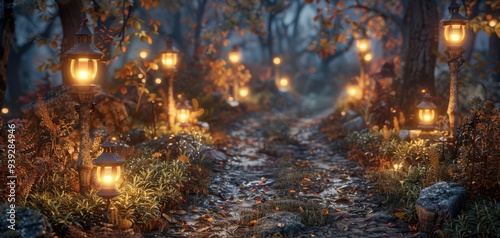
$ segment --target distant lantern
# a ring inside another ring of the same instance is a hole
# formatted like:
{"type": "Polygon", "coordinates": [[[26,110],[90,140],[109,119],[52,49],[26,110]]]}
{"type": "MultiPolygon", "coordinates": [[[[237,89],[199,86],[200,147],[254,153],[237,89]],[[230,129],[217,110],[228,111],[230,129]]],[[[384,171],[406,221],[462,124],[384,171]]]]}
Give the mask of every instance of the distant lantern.
{"type": "Polygon", "coordinates": [[[361,37],[357,39],[356,45],[359,52],[360,53],[366,53],[370,48],[370,38],[364,32],[361,37]]]}
{"type": "Polygon", "coordinates": [[[276,65],[280,65],[281,61],[280,57],[274,57],[273,59],[273,63],[276,65]]]}
{"type": "Polygon", "coordinates": [[[442,20],[444,29],[444,36],[447,47],[460,47],[463,45],[463,41],[465,37],[465,30],[466,18],[462,16],[459,12],[460,5],[454,0],[452,0],[448,8],[449,14],[442,20]]]}
{"type": "Polygon", "coordinates": [[[362,95],[362,91],[360,87],[356,84],[352,83],[353,84],[348,84],[346,90],[347,94],[351,97],[355,99],[361,99],[362,95]]]}
{"type": "Polygon", "coordinates": [[[70,60],[70,71],[73,78],[80,84],[90,84],[95,78],[97,74],[98,66],[98,61],[103,55],[103,53],[93,45],[93,35],[87,25],[88,21],[87,19],[84,19],[81,24],[80,28],[75,34],[77,37],[77,43],[70,49],[64,53],[64,57],[70,60]]]}
{"type": "Polygon", "coordinates": [[[139,57],[143,59],[147,58],[148,54],[148,51],[144,50],[141,50],[139,53],[139,57]]]}
{"type": "Polygon", "coordinates": [[[247,87],[241,87],[239,90],[239,96],[243,98],[248,96],[249,94],[249,88],[247,87]]]}
{"type": "Polygon", "coordinates": [[[9,113],[9,109],[5,107],[1,109],[1,113],[4,114],[8,114],[9,113]]]}
{"type": "Polygon", "coordinates": [[[231,63],[236,64],[240,62],[241,60],[241,54],[237,47],[238,46],[233,46],[232,50],[229,53],[229,59],[231,63]]]}
{"type": "Polygon", "coordinates": [[[164,68],[168,70],[175,69],[176,65],[177,65],[179,52],[174,46],[173,48],[173,43],[170,37],[168,37],[166,43],[166,50],[162,52],[161,53],[161,61],[164,68]]]}
{"type": "Polygon", "coordinates": [[[288,86],[290,83],[288,78],[287,77],[283,77],[279,79],[277,83],[277,88],[278,86],[279,91],[286,92],[288,88],[288,86]]]}
{"type": "Polygon", "coordinates": [[[185,99],[181,99],[179,103],[178,102],[176,106],[177,112],[176,110],[177,116],[177,123],[182,126],[186,126],[189,125],[190,117],[193,107],[190,105],[189,101],[185,99]]]}
{"type": "Polygon", "coordinates": [[[423,101],[417,106],[419,113],[418,111],[419,119],[419,123],[418,127],[421,129],[428,130],[434,129],[435,120],[436,116],[435,117],[437,106],[430,100],[431,98],[430,94],[426,93],[423,97],[423,101]]]}
{"type": "Polygon", "coordinates": [[[106,199],[110,199],[115,197],[120,194],[116,187],[116,182],[120,179],[121,175],[121,166],[125,163],[124,159],[120,157],[120,155],[116,153],[116,149],[118,146],[116,142],[104,142],[101,146],[104,150],[102,154],[96,158],[93,162],[97,167],[96,176],[97,174],[97,180],[100,185],[100,189],[97,193],[97,195],[106,199]]]}

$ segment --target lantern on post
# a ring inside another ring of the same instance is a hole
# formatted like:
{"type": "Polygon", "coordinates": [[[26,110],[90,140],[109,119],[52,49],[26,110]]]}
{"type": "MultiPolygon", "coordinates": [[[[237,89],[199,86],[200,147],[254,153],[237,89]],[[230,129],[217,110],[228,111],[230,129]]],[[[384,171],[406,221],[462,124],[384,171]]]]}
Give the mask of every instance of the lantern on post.
{"type": "Polygon", "coordinates": [[[362,98],[362,92],[359,86],[360,85],[358,85],[354,83],[351,83],[347,85],[346,90],[347,94],[351,97],[358,100],[362,98]]]}
{"type": "Polygon", "coordinates": [[[361,93],[361,97],[363,97],[365,85],[366,85],[365,79],[366,63],[367,62],[371,61],[373,57],[371,53],[369,53],[370,47],[370,38],[367,36],[365,28],[361,28],[362,30],[359,37],[356,42],[356,47],[357,47],[360,59],[360,79],[359,83],[361,87],[360,89],[361,93]]]}
{"type": "Polygon", "coordinates": [[[168,120],[170,129],[172,129],[175,122],[175,107],[174,100],[173,83],[175,71],[178,60],[179,51],[173,47],[173,43],[170,37],[166,40],[166,50],[161,53],[161,58],[162,64],[166,72],[167,77],[168,81],[168,120]]]}
{"type": "Polygon", "coordinates": [[[419,128],[423,130],[432,130],[436,127],[434,127],[436,115],[436,111],[437,107],[431,100],[431,97],[429,93],[425,93],[423,97],[423,101],[419,104],[417,106],[419,118],[419,122],[418,127],[419,128]]]}
{"type": "Polygon", "coordinates": [[[121,175],[121,167],[126,161],[115,151],[118,145],[114,142],[104,142],[101,146],[104,150],[102,154],[96,158],[93,162],[97,167],[96,175],[98,181],[100,185],[100,189],[97,193],[97,195],[106,199],[112,199],[120,194],[116,187],[116,182],[120,179],[121,175]]]}
{"type": "Polygon", "coordinates": [[[177,124],[178,124],[182,127],[184,127],[189,126],[191,111],[192,113],[193,108],[190,104],[189,101],[183,98],[182,98],[176,106],[177,112],[177,124]]]}
{"type": "Polygon", "coordinates": [[[228,57],[230,62],[231,62],[233,71],[233,85],[234,83],[233,90],[233,94],[232,96],[234,101],[238,101],[239,97],[239,79],[237,75],[236,76],[236,71],[238,70],[237,66],[238,64],[241,60],[241,54],[237,46],[233,46],[232,50],[229,53],[228,57]]]}
{"type": "Polygon", "coordinates": [[[91,147],[89,131],[90,111],[93,98],[96,93],[95,86],[92,82],[95,78],[97,74],[98,66],[97,62],[104,54],[93,45],[93,35],[87,25],[88,19],[83,19],[81,26],[75,34],[77,37],[77,43],[64,53],[64,58],[70,60],[70,72],[74,83],[69,93],[78,104],[78,109],[80,125],[80,148],[77,162],[77,166],[79,175],[79,186],[81,195],[87,195],[90,190],[90,181],[92,166],[92,161],[90,155],[90,151],[91,147]]]}
{"type": "Polygon", "coordinates": [[[450,87],[449,100],[447,112],[449,118],[450,132],[450,137],[453,138],[460,123],[460,114],[458,110],[458,97],[457,92],[458,72],[460,67],[464,62],[462,55],[464,52],[462,45],[465,37],[465,24],[467,20],[459,12],[460,5],[454,0],[452,0],[448,8],[450,14],[442,20],[444,29],[444,33],[445,43],[447,47],[445,51],[449,59],[448,64],[450,71],[450,87]]]}

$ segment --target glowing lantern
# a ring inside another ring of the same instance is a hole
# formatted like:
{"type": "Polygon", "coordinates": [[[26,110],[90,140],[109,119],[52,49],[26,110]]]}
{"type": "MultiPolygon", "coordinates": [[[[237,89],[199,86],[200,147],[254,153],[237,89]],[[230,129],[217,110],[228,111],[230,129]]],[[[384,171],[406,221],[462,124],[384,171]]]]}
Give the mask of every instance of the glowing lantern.
{"type": "Polygon", "coordinates": [[[8,114],[9,113],[9,109],[5,107],[1,109],[1,113],[4,114],[8,114]]]}
{"type": "Polygon", "coordinates": [[[459,12],[460,5],[455,2],[457,1],[452,0],[448,8],[450,14],[442,20],[444,28],[444,36],[447,47],[461,47],[463,43],[465,36],[465,28],[466,18],[462,16],[459,12]]]}
{"type": "Polygon", "coordinates": [[[435,117],[437,106],[433,103],[430,101],[431,97],[428,93],[426,93],[423,98],[423,100],[417,107],[419,111],[419,119],[420,121],[418,127],[422,129],[434,129],[435,117]]]}
{"type": "Polygon", "coordinates": [[[360,53],[366,53],[370,48],[370,38],[365,34],[364,34],[359,38],[357,40],[356,45],[359,52],[360,53]]]}
{"type": "Polygon", "coordinates": [[[114,142],[104,142],[101,146],[104,150],[102,154],[96,158],[93,162],[97,167],[96,176],[97,174],[97,180],[100,185],[100,189],[97,193],[98,196],[108,199],[114,198],[120,194],[116,187],[116,182],[120,179],[121,173],[121,166],[126,162],[115,152],[118,145],[114,142]]]}
{"type": "Polygon", "coordinates": [[[176,106],[177,111],[177,123],[182,126],[186,126],[189,125],[190,117],[192,110],[193,109],[188,100],[182,99],[181,100],[176,106]]]}
{"type": "Polygon", "coordinates": [[[178,50],[173,47],[173,44],[171,39],[169,37],[166,42],[166,50],[161,53],[161,61],[165,69],[173,69],[176,67],[178,60],[178,54],[179,54],[178,50]]]}
{"type": "Polygon", "coordinates": [[[370,53],[368,53],[364,55],[363,59],[367,62],[371,61],[373,57],[374,56],[370,53]]]}
{"type": "Polygon", "coordinates": [[[280,57],[275,57],[273,59],[273,63],[276,65],[278,65],[282,62],[281,61],[280,57]]]}
{"type": "Polygon", "coordinates": [[[65,58],[70,59],[70,70],[72,77],[82,84],[88,84],[95,79],[97,72],[98,68],[97,61],[102,57],[103,53],[93,45],[93,35],[87,25],[88,21],[87,19],[83,19],[80,29],[74,34],[77,36],[77,43],[70,49],[64,53],[65,58]]]}
{"type": "Polygon", "coordinates": [[[285,77],[283,77],[278,80],[277,85],[278,89],[282,92],[286,92],[287,90],[287,88],[289,84],[289,79],[285,77]]]}
{"type": "Polygon", "coordinates": [[[244,98],[245,96],[246,98],[249,94],[249,88],[247,87],[241,87],[239,90],[239,96],[244,98]]]}
{"type": "Polygon", "coordinates": [[[141,50],[139,53],[140,58],[144,59],[147,58],[148,54],[149,53],[145,50],[141,50]]]}
{"type": "Polygon", "coordinates": [[[353,98],[358,99],[360,99],[362,94],[361,90],[359,86],[355,84],[349,84],[346,90],[348,95],[353,98]]]}
{"type": "Polygon", "coordinates": [[[229,58],[230,62],[234,64],[239,63],[241,59],[241,55],[237,47],[235,46],[234,45],[232,49],[229,53],[229,58]]]}

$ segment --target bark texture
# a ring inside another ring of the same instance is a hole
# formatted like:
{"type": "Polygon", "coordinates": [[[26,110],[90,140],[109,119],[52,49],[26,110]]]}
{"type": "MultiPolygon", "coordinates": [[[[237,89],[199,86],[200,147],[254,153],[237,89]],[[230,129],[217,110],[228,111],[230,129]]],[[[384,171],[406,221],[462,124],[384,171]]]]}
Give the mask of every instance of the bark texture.
{"type": "Polygon", "coordinates": [[[0,12],[0,17],[1,21],[0,25],[1,29],[0,34],[0,42],[1,40],[0,49],[0,108],[3,107],[6,92],[7,84],[7,66],[12,39],[15,30],[14,17],[12,8],[13,0],[6,0],[3,2],[4,6],[4,12],[0,12]]]}
{"type": "MultiPolygon", "coordinates": [[[[63,36],[61,46],[61,54],[63,54],[73,46],[77,41],[77,39],[74,34],[77,32],[80,27],[82,20],[85,16],[82,11],[83,7],[83,4],[81,0],[58,0],[57,2],[59,11],[59,15],[61,22],[63,30],[63,36]]],[[[61,71],[62,75],[62,80],[63,84],[67,85],[71,85],[74,83],[70,73],[69,65],[69,61],[61,57],[62,65],[61,71]]]]}
{"type": "Polygon", "coordinates": [[[421,90],[426,89],[430,91],[431,95],[435,95],[434,71],[437,57],[435,53],[438,49],[439,35],[439,21],[437,11],[438,7],[435,0],[410,0],[408,10],[409,40],[408,49],[404,61],[403,76],[399,95],[397,95],[399,103],[399,107],[407,118],[416,111],[416,106],[421,100],[421,90]]]}

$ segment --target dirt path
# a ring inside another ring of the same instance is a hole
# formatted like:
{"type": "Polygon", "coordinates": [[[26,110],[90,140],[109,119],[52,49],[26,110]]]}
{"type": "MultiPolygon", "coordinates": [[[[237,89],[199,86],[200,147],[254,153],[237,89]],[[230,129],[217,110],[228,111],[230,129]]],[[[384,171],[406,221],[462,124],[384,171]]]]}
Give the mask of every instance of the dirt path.
{"type": "Polygon", "coordinates": [[[297,112],[291,111],[284,113],[276,111],[268,114],[253,114],[239,120],[227,128],[229,146],[225,152],[214,152],[216,159],[215,172],[209,190],[209,196],[194,198],[191,206],[181,211],[174,211],[164,216],[171,220],[171,225],[158,234],[146,237],[342,237],[412,237],[415,232],[411,232],[406,224],[387,211],[371,193],[372,189],[371,184],[363,177],[364,169],[355,163],[336,155],[330,150],[328,140],[318,133],[318,122],[328,114],[326,112],[309,118],[297,119],[297,112]]]}

